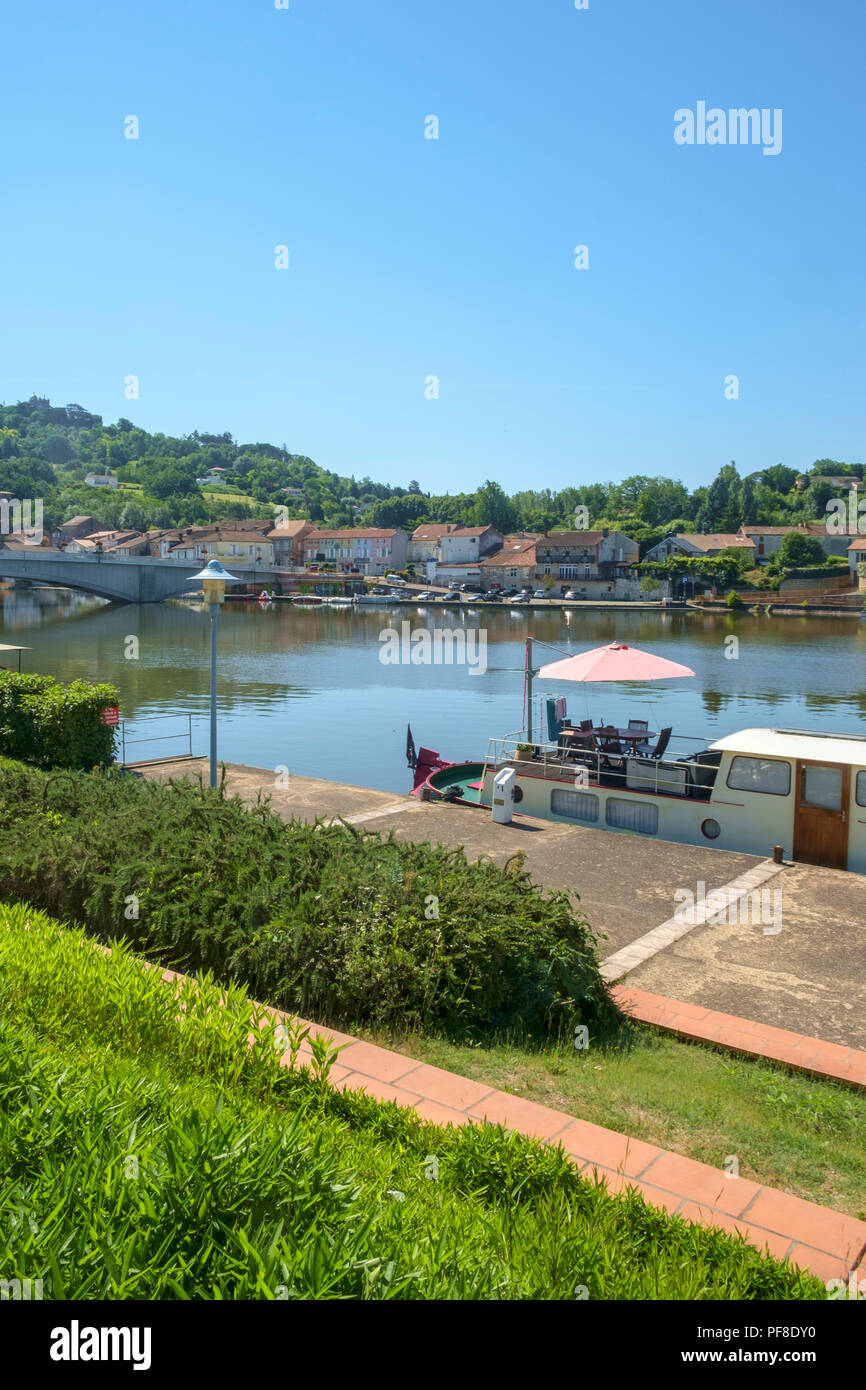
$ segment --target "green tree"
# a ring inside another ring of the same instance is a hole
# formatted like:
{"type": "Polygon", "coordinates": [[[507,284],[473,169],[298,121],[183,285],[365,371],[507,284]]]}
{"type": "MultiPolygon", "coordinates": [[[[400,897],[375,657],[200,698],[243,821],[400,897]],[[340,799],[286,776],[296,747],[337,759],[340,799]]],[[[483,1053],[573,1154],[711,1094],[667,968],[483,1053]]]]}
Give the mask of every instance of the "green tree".
{"type": "Polygon", "coordinates": [[[476,493],[473,511],[473,524],[478,526],[489,525],[505,535],[515,530],[517,525],[517,511],[498,483],[489,479],[476,493]]]}
{"type": "Polygon", "coordinates": [[[826,563],[825,553],[819,539],[801,531],[792,531],[783,537],[779,550],[773,558],[776,567],[780,569],[801,567],[815,565],[822,565],[826,563]]]}
{"type": "Polygon", "coordinates": [[[710,486],[704,503],[696,519],[698,531],[711,533],[735,533],[741,524],[742,520],[739,506],[740,478],[734,461],[720,469],[719,474],[710,486]]]}

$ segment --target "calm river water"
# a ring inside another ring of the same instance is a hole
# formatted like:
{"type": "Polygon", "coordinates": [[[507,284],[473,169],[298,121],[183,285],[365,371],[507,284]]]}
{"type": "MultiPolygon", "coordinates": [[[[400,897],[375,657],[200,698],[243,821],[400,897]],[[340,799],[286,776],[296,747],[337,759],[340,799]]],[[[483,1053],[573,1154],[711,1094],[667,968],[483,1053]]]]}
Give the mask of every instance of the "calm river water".
{"type": "MultiPolygon", "coordinates": [[[[537,692],[567,696],[569,717],[625,723],[629,716],[647,717],[653,730],[672,723],[675,733],[712,738],[750,726],[779,726],[866,733],[866,622],[851,619],[728,617],[695,613],[499,610],[425,612],[407,604],[388,609],[300,609],[283,601],[264,611],[257,604],[227,603],[220,616],[219,756],[232,761],[400,792],[411,784],[404,757],[407,721],[418,745],[425,744],[456,760],[484,756],[488,738],[515,732],[522,724],[524,637],[530,635],[568,655],[617,639],[663,654],[696,670],[696,678],[627,686],[536,683],[537,692]],[[407,619],[418,628],[480,628],[486,631],[486,673],[472,676],[466,666],[382,664],[380,632],[407,619]],[[737,659],[726,656],[729,634],[740,639],[737,659]]],[[[0,595],[0,641],[30,646],[21,669],[116,683],[129,739],[160,738],[128,748],[129,760],[185,752],[186,740],[166,741],[165,734],[187,732],[187,713],[193,716],[193,752],[206,754],[209,687],[208,619],[202,606],[184,603],[120,607],[65,590],[33,589],[0,595]],[[125,658],[129,636],[138,637],[138,660],[125,658]]],[[[538,647],[538,662],[557,659],[556,653],[538,647]]]]}

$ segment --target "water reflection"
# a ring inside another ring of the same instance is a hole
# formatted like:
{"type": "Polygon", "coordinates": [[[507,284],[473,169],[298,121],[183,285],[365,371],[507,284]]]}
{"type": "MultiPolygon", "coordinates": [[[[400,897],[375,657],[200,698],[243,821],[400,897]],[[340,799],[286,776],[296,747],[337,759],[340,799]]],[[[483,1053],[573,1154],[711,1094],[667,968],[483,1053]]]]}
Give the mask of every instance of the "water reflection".
{"type": "MultiPolygon", "coordinates": [[[[711,738],[762,723],[858,732],[866,715],[866,624],[850,619],[785,618],[669,612],[424,609],[406,603],[386,609],[296,608],[289,604],[227,603],[220,618],[220,752],[231,760],[401,791],[408,785],[403,751],[408,720],[417,739],[459,759],[485,752],[488,737],[518,730],[522,721],[522,672],[526,634],[567,654],[618,639],[691,665],[697,679],[623,687],[538,683],[537,691],[566,696],[571,718],[649,717],[653,729],[671,723],[680,733],[711,738]],[[381,632],[405,622],[413,629],[480,629],[486,633],[488,671],[471,679],[465,666],[386,666],[379,660],[381,632]],[[733,633],[739,638],[738,659],[726,659],[724,638],[733,633]]],[[[118,605],[62,590],[34,589],[3,593],[0,603],[0,640],[27,643],[35,649],[24,654],[24,668],[64,677],[112,680],[120,689],[122,714],[142,727],[148,717],[189,712],[194,716],[196,752],[205,752],[209,674],[208,621],[202,605],[182,600],[159,605],[118,605]],[[125,660],[126,638],[139,637],[139,660],[125,660]]],[[[174,751],[156,744],[142,748],[139,757],[174,751]]],[[[539,663],[556,655],[538,648],[539,663]]]]}

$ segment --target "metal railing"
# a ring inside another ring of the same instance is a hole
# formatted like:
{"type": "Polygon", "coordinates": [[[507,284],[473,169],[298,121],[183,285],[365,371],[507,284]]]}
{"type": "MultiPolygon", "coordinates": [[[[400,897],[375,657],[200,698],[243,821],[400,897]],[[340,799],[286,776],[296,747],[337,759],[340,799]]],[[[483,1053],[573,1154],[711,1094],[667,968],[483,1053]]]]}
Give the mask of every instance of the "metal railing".
{"type": "Polygon", "coordinates": [[[167,735],[158,734],[142,738],[128,738],[127,733],[127,726],[133,723],[133,728],[137,728],[137,724],[127,720],[119,721],[122,748],[121,757],[121,766],[127,766],[126,748],[135,744],[171,741],[178,739],[186,739],[188,743],[188,752],[177,756],[187,756],[192,758],[192,714],[178,714],[145,717],[140,723],[158,722],[170,719],[172,720],[187,719],[187,732],[183,733],[167,735]]]}
{"type": "Polygon", "coordinates": [[[718,766],[699,762],[695,755],[708,747],[707,740],[685,735],[672,737],[663,756],[656,760],[647,749],[632,751],[621,744],[622,752],[610,751],[596,745],[605,741],[598,738],[595,746],[581,747],[579,743],[566,750],[558,741],[528,740],[525,730],[498,738],[489,738],[482,777],[482,782],[488,771],[514,762],[548,777],[579,785],[608,787],[617,786],[647,793],[708,798],[715,780],[718,766]],[[682,744],[699,745],[689,749],[679,752],[682,744]],[[527,758],[527,743],[532,749],[527,758]]]}

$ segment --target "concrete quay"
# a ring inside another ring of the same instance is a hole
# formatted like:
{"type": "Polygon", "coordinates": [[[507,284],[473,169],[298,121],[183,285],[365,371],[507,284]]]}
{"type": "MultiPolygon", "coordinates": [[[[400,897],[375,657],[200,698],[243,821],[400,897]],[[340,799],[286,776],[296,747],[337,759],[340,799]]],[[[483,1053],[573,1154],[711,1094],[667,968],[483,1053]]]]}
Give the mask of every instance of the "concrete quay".
{"type": "MultiPolygon", "coordinates": [[[[495,825],[485,809],[419,801],[414,797],[290,774],[286,787],[276,787],[274,771],[226,763],[226,791],[250,804],[263,792],[284,821],[343,818],[370,831],[464,848],[470,860],[485,856],[501,865],[522,850],[526,869],[541,888],[575,893],[598,939],[606,976],[629,987],[850,1048],[866,1049],[866,876],[797,863],[770,867],[766,858],[552,823],[516,814],[511,825],[495,825]],[[702,882],[706,894],[726,887],[733,899],[763,884],[782,893],[781,931],[770,934],[740,911],[696,917],[697,924],[687,930],[669,930],[677,905],[676,890],[696,891],[702,882]]],[[[206,759],[175,759],[129,765],[130,769],[150,779],[207,778],[206,759]]]]}

